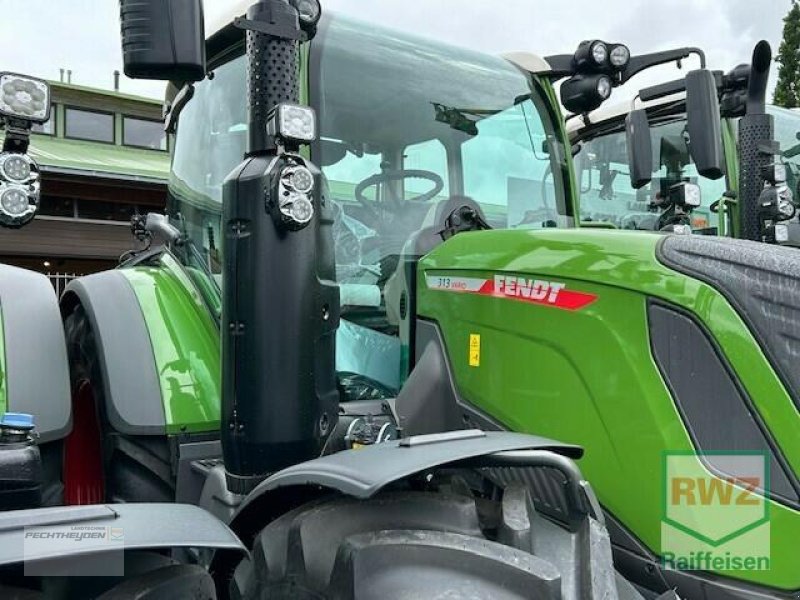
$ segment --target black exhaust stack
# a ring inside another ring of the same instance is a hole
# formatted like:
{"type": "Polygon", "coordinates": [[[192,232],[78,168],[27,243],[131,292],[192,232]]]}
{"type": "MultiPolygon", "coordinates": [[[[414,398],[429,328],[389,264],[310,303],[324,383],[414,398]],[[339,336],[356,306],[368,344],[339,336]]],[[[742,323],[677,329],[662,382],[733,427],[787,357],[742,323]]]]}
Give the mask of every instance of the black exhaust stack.
{"type": "Polygon", "coordinates": [[[774,162],[774,156],[770,150],[773,144],[774,132],[774,118],[766,113],[766,94],[772,56],[771,48],[766,41],[761,41],[756,46],[753,53],[746,104],[746,113],[739,122],[740,167],[739,212],[739,238],[761,241],[763,236],[762,227],[762,218],[759,203],[759,199],[766,181],[763,174],[763,168],[774,162]]]}
{"type": "Polygon", "coordinates": [[[333,258],[331,209],[322,202],[320,173],[276,135],[270,123],[272,110],[281,103],[298,104],[297,42],[313,32],[303,32],[296,7],[286,0],[262,0],[249,9],[246,19],[237,19],[235,25],[245,30],[248,66],[249,143],[246,160],[228,177],[223,187],[224,263],[222,355],[223,373],[221,435],[228,485],[231,492],[246,493],[270,474],[291,465],[319,456],[324,441],[334,428],[338,413],[338,394],[335,377],[335,337],[339,316],[339,299],[333,258]],[[279,185],[288,167],[302,165],[310,170],[316,183],[311,199],[315,213],[310,222],[291,228],[276,215],[279,185]]]}

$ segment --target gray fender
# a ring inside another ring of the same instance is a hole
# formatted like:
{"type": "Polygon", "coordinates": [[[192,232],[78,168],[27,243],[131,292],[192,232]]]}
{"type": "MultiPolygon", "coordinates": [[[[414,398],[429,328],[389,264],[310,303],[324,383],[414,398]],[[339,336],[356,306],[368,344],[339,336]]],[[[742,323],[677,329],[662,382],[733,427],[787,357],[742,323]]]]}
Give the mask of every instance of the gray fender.
{"type": "MultiPolygon", "coordinates": [[[[260,484],[245,498],[231,521],[230,526],[239,537],[247,542],[268,523],[302,504],[324,496],[337,493],[365,499],[373,496],[390,484],[423,472],[455,463],[477,462],[477,466],[487,466],[480,463],[493,455],[518,452],[537,453],[554,466],[570,470],[574,477],[580,477],[577,466],[570,459],[579,459],[583,453],[582,448],[531,435],[506,432],[481,432],[474,429],[440,434],[417,436],[370,446],[363,449],[339,452],[290,467],[277,473],[260,484]]],[[[231,573],[238,560],[236,555],[222,551],[216,554],[211,565],[211,571],[217,573],[231,573]]],[[[583,480],[574,482],[583,489],[574,491],[588,498],[588,509],[595,514],[599,513],[593,493],[587,483],[583,480]]]]}
{"type": "Polygon", "coordinates": [[[67,286],[61,302],[62,312],[66,318],[76,304],[82,305],[90,322],[97,346],[99,366],[102,373],[107,416],[111,425],[115,430],[128,435],[166,435],[166,421],[159,380],[149,334],[139,302],[127,278],[118,269],[76,279],[67,286]]]}
{"type": "Polygon", "coordinates": [[[25,536],[30,527],[42,528],[45,532],[70,532],[72,527],[116,528],[124,534],[124,547],[125,551],[151,549],[190,548],[206,548],[229,551],[241,557],[247,553],[242,543],[227,526],[205,510],[195,506],[183,504],[160,504],[132,503],[130,504],[58,507],[0,512],[0,567],[25,561],[26,565],[47,560],[67,559],[106,553],[113,548],[105,537],[97,539],[88,537],[70,546],[63,544],[25,544],[25,536]]]}
{"type": "Polygon", "coordinates": [[[581,458],[583,451],[580,447],[561,443],[541,437],[509,432],[483,432],[475,429],[394,440],[359,450],[343,451],[299,464],[280,471],[257,486],[244,500],[231,521],[234,530],[242,534],[254,524],[261,527],[287,510],[314,497],[327,493],[338,493],[363,499],[373,496],[389,485],[422,472],[452,464],[505,452],[520,451],[544,451],[572,459],[581,458]]]}
{"type": "Polygon", "coordinates": [[[71,429],[71,390],[64,332],[55,291],[47,277],[39,273],[0,264],[0,312],[2,316],[2,330],[6,369],[7,411],[33,414],[41,441],[46,442],[64,438],[71,429]]]}

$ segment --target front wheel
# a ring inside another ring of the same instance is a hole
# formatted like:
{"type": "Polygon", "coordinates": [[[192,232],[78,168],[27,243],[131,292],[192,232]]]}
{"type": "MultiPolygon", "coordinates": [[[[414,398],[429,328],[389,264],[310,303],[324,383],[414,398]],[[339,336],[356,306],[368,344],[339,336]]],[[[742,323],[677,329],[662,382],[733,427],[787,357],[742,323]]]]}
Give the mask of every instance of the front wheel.
{"type": "Polygon", "coordinates": [[[570,534],[565,529],[533,514],[529,495],[522,487],[510,487],[502,500],[476,499],[466,494],[411,491],[384,493],[366,501],[339,497],[309,503],[274,520],[256,536],[251,559],[240,564],[234,576],[232,596],[249,600],[261,599],[438,598],[514,599],[619,598],[610,561],[601,575],[582,571],[580,558],[564,569],[563,559],[570,554],[570,534]],[[582,584],[595,576],[593,586],[606,576],[611,587],[587,589],[582,584]],[[532,521],[537,522],[542,537],[531,534],[532,521]]]}

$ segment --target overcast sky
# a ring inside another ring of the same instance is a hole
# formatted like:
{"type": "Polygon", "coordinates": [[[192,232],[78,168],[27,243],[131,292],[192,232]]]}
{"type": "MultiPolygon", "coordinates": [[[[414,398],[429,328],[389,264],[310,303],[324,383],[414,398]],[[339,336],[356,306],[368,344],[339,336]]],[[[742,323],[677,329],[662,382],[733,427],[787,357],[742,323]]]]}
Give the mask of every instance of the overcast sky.
{"type": "MultiPolygon", "coordinates": [[[[322,0],[324,9],[358,16],[362,19],[491,53],[525,50],[539,54],[572,53],[580,40],[598,38],[628,44],[635,54],[681,46],[696,45],[706,50],[710,68],[726,70],[749,59],[754,44],[761,39],[768,39],[776,53],[781,38],[783,18],[790,7],[789,0],[322,0]]],[[[2,46],[0,70],[10,70],[58,80],[60,66],[72,70],[72,82],[111,89],[114,69],[121,69],[117,0],[0,0],[4,17],[0,22],[2,46]]],[[[122,91],[161,98],[163,84],[122,79],[122,91]]],[[[673,66],[635,78],[636,88],[679,75],[673,66]]],[[[213,18],[236,0],[205,0],[207,18],[213,18]]],[[[615,97],[622,98],[630,95],[631,89],[617,91],[615,97]]]]}

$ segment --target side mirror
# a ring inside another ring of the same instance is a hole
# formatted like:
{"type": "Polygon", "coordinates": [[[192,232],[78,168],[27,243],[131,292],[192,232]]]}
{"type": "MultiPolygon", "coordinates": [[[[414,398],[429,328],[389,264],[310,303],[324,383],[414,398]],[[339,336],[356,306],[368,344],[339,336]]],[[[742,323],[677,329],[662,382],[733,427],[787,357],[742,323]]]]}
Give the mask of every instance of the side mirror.
{"type": "Polygon", "coordinates": [[[721,122],[719,102],[717,92],[716,82],[712,72],[705,69],[700,69],[688,73],[686,77],[686,89],[687,129],[689,136],[689,150],[698,172],[701,176],[711,179],[720,179],[724,174],[724,162],[721,135],[721,122]]]}
{"type": "Polygon", "coordinates": [[[626,133],[628,161],[631,183],[633,189],[639,189],[648,184],[652,180],[653,164],[652,145],[648,118],[645,109],[637,109],[631,111],[626,118],[626,133]]]}
{"type": "Polygon", "coordinates": [[[127,76],[136,79],[170,80],[180,82],[202,81],[206,74],[204,18],[202,0],[120,0],[120,18],[124,71],[127,76]]]}

